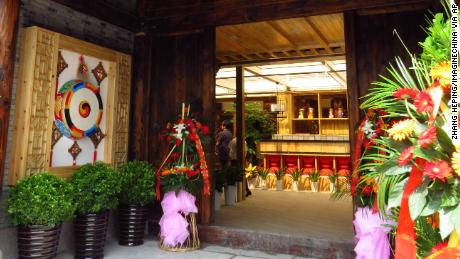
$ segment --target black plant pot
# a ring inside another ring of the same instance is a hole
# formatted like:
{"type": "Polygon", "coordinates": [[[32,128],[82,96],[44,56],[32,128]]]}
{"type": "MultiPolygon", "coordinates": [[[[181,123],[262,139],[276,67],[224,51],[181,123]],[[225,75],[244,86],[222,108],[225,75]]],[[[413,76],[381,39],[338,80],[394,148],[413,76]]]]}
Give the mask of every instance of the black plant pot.
{"type": "Polygon", "coordinates": [[[100,259],[104,257],[104,248],[106,240],[106,236],[108,225],[109,211],[104,211],[94,214],[78,215],[74,221],[75,243],[75,259],[100,259]]]}
{"type": "Polygon", "coordinates": [[[18,259],[30,259],[34,258],[47,259],[55,258],[56,257],[61,229],[61,224],[51,227],[38,225],[26,226],[17,226],[18,250],[18,259]]]}
{"type": "Polygon", "coordinates": [[[147,210],[146,206],[143,206],[131,204],[125,205],[119,205],[119,244],[125,246],[136,246],[144,244],[143,238],[144,239],[145,230],[147,215],[147,210]]]}

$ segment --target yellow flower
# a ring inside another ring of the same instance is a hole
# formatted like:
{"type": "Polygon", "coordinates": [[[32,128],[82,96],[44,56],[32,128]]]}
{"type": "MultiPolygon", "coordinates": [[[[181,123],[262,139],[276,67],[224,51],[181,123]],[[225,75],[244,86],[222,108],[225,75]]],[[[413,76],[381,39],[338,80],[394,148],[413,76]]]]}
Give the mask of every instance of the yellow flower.
{"type": "Polygon", "coordinates": [[[246,178],[251,178],[255,177],[257,168],[257,166],[252,166],[252,163],[251,163],[245,168],[246,174],[246,178]]]}
{"type": "Polygon", "coordinates": [[[443,89],[449,88],[451,84],[451,65],[450,61],[448,62],[445,61],[438,64],[431,69],[430,74],[433,80],[439,80],[439,83],[443,89]]]}
{"type": "Polygon", "coordinates": [[[452,167],[457,174],[458,175],[460,175],[460,145],[456,145],[456,150],[453,154],[451,159],[452,165],[452,167]]]}
{"type": "Polygon", "coordinates": [[[388,131],[390,137],[397,141],[402,141],[409,137],[413,134],[413,132],[415,129],[415,123],[414,121],[410,119],[406,119],[406,120],[401,121],[393,125],[388,131]]]}

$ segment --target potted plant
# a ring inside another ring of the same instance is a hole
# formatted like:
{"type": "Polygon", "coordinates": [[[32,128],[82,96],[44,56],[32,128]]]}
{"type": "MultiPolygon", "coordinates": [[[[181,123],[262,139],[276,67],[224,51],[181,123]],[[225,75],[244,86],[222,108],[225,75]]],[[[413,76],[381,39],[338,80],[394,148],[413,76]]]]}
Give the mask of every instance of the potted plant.
{"type": "Polygon", "coordinates": [[[311,185],[311,189],[313,192],[317,192],[319,191],[318,184],[319,186],[318,180],[319,182],[319,176],[320,176],[319,172],[315,171],[314,171],[309,174],[309,177],[311,185]]]}
{"type": "Polygon", "coordinates": [[[117,208],[118,202],[118,198],[121,188],[120,178],[118,172],[109,165],[102,162],[95,162],[97,163],[83,165],[74,173],[70,180],[75,192],[76,205],[77,205],[76,213],[77,215],[74,221],[75,243],[75,258],[103,258],[109,215],[109,210],[117,208]]]}
{"type": "Polygon", "coordinates": [[[332,173],[328,175],[330,183],[330,192],[334,192],[336,190],[336,186],[338,177],[338,173],[332,173]]]}
{"type": "Polygon", "coordinates": [[[237,200],[237,188],[236,184],[238,176],[238,171],[237,167],[233,166],[231,167],[230,167],[226,170],[224,170],[224,174],[226,175],[226,179],[227,179],[225,187],[225,202],[227,206],[232,206],[237,200]]]}
{"type": "Polygon", "coordinates": [[[298,192],[298,182],[300,177],[302,173],[302,169],[296,168],[292,170],[291,169],[291,174],[293,181],[292,186],[292,190],[296,192],[298,192]]]}
{"type": "Polygon", "coordinates": [[[245,170],[248,187],[249,189],[253,189],[255,188],[258,174],[257,166],[253,166],[251,162],[245,170]]]}
{"type": "Polygon", "coordinates": [[[282,191],[283,189],[283,177],[285,174],[285,170],[283,168],[279,168],[281,169],[278,169],[275,173],[277,181],[276,184],[276,190],[278,191],[282,191]]]}
{"type": "Polygon", "coordinates": [[[237,196],[237,202],[241,202],[245,196],[245,190],[243,185],[243,181],[245,176],[245,173],[244,168],[237,166],[235,166],[234,169],[236,173],[236,178],[237,196]]]}
{"type": "Polygon", "coordinates": [[[216,181],[214,193],[214,206],[215,210],[219,210],[221,206],[221,199],[223,192],[223,191],[225,184],[225,176],[226,176],[224,171],[216,171],[215,173],[215,177],[216,181]]]}
{"type": "Polygon", "coordinates": [[[120,204],[118,208],[119,216],[119,245],[132,246],[142,245],[145,232],[145,227],[147,216],[147,205],[153,202],[155,198],[155,184],[156,176],[152,166],[150,163],[143,161],[131,161],[122,165],[119,170],[121,185],[121,191],[119,195],[119,200],[120,204]]]}
{"type": "Polygon", "coordinates": [[[19,258],[55,258],[57,252],[62,222],[72,217],[75,210],[72,187],[66,182],[60,178],[45,172],[33,175],[22,180],[18,181],[17,185],[8,189],[10,194],[7,200],[7,210],[12,224],[17,226],[18,252],[19,258]]]}
{"type": "Polygon", "coordinates": [[[259,185],[260,188],[264,190],[268,189],[267,188],[267,184],[266,182],[269,171],[269,170],[267,167],[266,169],[262,168],[258,170],[258,174],[260,178],[259,185]]]}

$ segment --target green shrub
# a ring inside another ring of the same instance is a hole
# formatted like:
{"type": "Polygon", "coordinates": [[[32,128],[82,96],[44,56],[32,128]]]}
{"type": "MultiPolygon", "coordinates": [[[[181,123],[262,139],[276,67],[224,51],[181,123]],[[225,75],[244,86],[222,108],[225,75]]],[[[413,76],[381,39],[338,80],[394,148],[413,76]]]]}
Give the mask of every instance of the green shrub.
{"type": "Polygon", "coordinates": [[[130,161],[119,167],[119,170],[121,182],[121,191],[119,197],[120,203],[127,204],[134,204],[142,206],[147,204],[153,201],[156,195],[155,190],[155,184],[156,176],[152,166],[150,163],[143,161],[130,161]]]}
{"type": "Polygon", "coordinates": [[[36,174],[19,181],[16,186],[9,188],[10,195],[7,200],[7,211],[10,216],[11,223],[15,225],[44,225],[52,227],[58,225],[63,221],[71,218],[75,211],[75,206],[73,196],[72,186],[61,178],[46,172],[36,174]]]}
{"type": "Polygon", "coordinates": [[[118,199],[117,197],[121,189],[121,184],[118,172],[110,166],[102,162],[97,162],[94,164],[88,164],[81,166],[71,178],[71,182],[74,188],[77,206],[77,213],[82,214],[97,213],[107,209],[113,209],[117,207],[118,203],[118,199]]]}

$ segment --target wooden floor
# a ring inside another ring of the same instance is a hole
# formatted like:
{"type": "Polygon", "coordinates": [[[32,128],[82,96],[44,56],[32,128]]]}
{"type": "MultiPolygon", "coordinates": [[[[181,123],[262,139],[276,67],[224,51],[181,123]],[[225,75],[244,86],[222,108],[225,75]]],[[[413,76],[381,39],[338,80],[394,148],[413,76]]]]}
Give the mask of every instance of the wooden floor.
{"type": "Polygon", "coordinates": [[[352,223],[352,204],[351,199],[336,201],[329,200],[330,193],[294,192],[280,191],[252,190],[253,194],[243,201],[235,204],[234,206],[222,206],[216,213],[216,218],[215,225],[239,229],[251,230],[260,232],[273,233],[292,236],[298,236],[337,241],[348,241],[353,242],[354,233],[352,223]]]}

